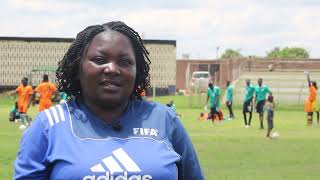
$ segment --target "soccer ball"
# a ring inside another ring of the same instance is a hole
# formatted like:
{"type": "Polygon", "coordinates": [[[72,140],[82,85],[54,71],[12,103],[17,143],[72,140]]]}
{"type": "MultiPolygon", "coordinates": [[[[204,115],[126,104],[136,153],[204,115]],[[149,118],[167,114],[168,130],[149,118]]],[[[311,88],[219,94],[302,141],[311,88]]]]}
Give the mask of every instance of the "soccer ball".
{"type": "Polygon", "coordinates": [[[270,134],[272,135],[270,137],[273,139],[278,139],[280,135],[279,134],[278,132],[274,132],[270,134]]]}
{"type": "Polygon", "coordinates": [[[22,124],[19,126],[20,131],[21,130],[22,131],[26,129],[26,126],[22,124]]]}
{"type": "Polygon", "coordinates": [[[268,67],[269,71],[271,72],[275,70],[275,68],[274,64],[270,64],[268,67]]]}

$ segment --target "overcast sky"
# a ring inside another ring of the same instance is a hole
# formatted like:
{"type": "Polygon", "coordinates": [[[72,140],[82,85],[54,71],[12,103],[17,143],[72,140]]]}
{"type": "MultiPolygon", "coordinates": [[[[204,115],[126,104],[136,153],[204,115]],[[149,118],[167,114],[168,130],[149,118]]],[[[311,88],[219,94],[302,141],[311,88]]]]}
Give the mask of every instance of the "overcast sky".
{"type": "Polygon", "coordinates": [[[245,56],[250,55],[265,56],[266,52],[277,46],[282,48],[288,46],[302,47],[306,48],[312,58],[320,58],[320,0],[203,0],[77,0],[0,0],[0,36],[47,37],[61,37],[74,38],[76,34],[87,26],[118,20],[123,21],[141,34],[147,39],[177,40],[177,58],[181,58],[181,54],[190,54],[190,58],[216,58],[217,46],[219,55],[229,48],[238,50],[245,56]]]}

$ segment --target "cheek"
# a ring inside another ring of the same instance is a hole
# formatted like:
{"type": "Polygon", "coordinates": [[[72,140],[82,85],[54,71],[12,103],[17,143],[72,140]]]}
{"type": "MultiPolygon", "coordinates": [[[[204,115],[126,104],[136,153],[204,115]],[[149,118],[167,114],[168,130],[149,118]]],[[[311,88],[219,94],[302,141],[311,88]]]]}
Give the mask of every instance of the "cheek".
{"type": "Polygon", "coordinates": [[[132,68],[131,70],[124,71],[125,75],[124,74],[125,78],[128,82],[127,84],[130,86],[134,86],[136,78],[136,68],[132,68]]]}
{"type": "Polygon", "coordinates": [[[89,82],[95,82],[91,80],[93,79],[92,78],[96,77],[93,75],[97,72],[93,70],[95,69],[94,68],[91,63],[90,63],[86,61],[82,63],[79,73],[79,76],[78,76],[82,87],[87,87],[85,86],[91,83],[89,82]]]}

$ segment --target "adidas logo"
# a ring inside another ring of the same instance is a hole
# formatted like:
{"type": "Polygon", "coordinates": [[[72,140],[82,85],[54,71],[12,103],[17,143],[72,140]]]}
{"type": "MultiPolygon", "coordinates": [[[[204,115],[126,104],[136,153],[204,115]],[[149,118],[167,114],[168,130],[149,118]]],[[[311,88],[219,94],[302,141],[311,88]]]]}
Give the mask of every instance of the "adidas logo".
{"type": "Polygon", "coordinates": [[[136,180],[151,180],[153,176],[149,175],[134,175],[128,176],[128,172],[137,172],[135,173],[142,172],[140,168],[129,156],[122,148],[118,148],[112,152],[112,155],[102,159],[102,163],[99,163],[95,165],[90,168],[91,172],[96,173],[105,173],[105,175],[100,176],[90,175],[83,177],[83,180],[136,180]],[[120,175],[114,176],[115,173],[123,173],[123,175],[120,175]]]}

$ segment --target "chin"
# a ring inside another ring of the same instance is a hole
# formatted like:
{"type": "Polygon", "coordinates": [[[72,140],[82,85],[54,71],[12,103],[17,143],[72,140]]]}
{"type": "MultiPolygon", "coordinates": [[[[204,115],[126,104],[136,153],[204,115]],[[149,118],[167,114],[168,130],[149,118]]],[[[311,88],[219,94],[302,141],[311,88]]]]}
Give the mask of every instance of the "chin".
{"type": "Polygon", "coordinates": [[[99,102],[99,105],[104,107],[107,108],[116,108],[122,105],[123,103],[128,101],[129,100],[129,96],[128,98],[117,98],[114,96],[112,97],[106,97],[102,98],[99,102]]]}

